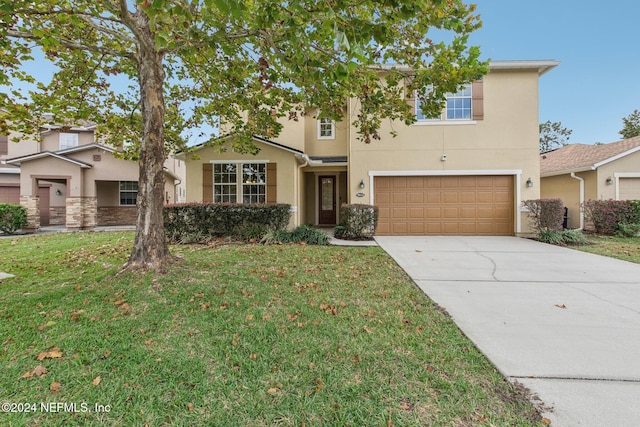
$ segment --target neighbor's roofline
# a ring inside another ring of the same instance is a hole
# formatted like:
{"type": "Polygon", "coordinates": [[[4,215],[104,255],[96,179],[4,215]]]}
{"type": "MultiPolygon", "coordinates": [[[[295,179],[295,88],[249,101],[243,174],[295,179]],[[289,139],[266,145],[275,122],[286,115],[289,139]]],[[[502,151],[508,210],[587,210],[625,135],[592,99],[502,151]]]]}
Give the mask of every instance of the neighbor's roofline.
{"type": "Polygon", "coordinates": [[[566,169],[550,171],[545,173],[541,173],[540,177],[548,177],[567,174],[579,172],[583,172],[596,170],[600,167],[609,163],[617,160],[639,151],[640,151],[640,145],[630,149],[595,163],[590,165],[582,166],[566,169]]]}

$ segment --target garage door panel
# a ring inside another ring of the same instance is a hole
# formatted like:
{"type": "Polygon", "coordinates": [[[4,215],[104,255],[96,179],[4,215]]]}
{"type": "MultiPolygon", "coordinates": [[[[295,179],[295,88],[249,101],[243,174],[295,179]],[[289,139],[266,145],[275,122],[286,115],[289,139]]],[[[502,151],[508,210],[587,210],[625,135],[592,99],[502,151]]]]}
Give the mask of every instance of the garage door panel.
{"type": "Polygon", "coordinates": [[[425,194],[422,192],[413,192],[413,191],[409,193],[409,203],[414,204],[424,204],[425,200],[425,194]]]}
{"type": "Polygon", "coordinates": [[[401,207],[393,207],[392,210],[392,218],[398,220],[403,219],[407,219],[407,208],[401,207]]]}
{"type": "Polygon", "coordinates": [[[0,188],[0,203],[16,204],[20,204],[20,188],[18,185],[14,186],[6,186],[2,185],[0,188]]]}
{"type": "Polygon", "coordinates": [[[407,200],[407,193],[405,192],[394,192],[392,196],[392,202],[394,205],[401,204],[406,204],[407,200]]]}
{"type": "Polygon", "coordinates": [[[392,224],[392,233],[396,235],[407,235],[408,233],[408,224],[403,222],[397,222],[392,224]]]}
{"type": "Polygon", "coordinates": [[[514,235],[514,176],[425,176],[413,177],[374,177],[374,203],[380,207],[379,225],[377,231],[378,235],[398,234],[405,235],[514,235]]]}
{"type": "Polygon", "coordinates": [[[640,200],[640,178],[619,178],[619,200],[640,200]]]}
{"type": "Polygon", "coordinates": [[[473,207],[462,207],[459,209],[459,213],[458,217],[462,220],[472,220],[476,218],[478,216],[476,208],[472,206],[473,207]]]}
{"type": "Polygon", "coordinates": [[[425,217],[425,208],[421,207],[413,207],[409,209],[409,218],[414,219],[420,220],[425,217]]]}
{"type": "Polygon", "coordinates": [[[420,235],[425,234],[425,224],[421,222],[417,223],[410,223],[409,226],[409,234],[414,235],[420,235]]]}
{"type": "Polygon", "coordinates": [[[395,190],[399,190],[408,188],[407,187],[407,179],[403,177],[395,177],[393,178],[397,178],[392,180],[392,185],[391,187],[395,190]]]}
{"type": "Polygon", "coordinates": [[[450,203],[458,203],[459,199],[459,192],[445,191],[442,195],[442,199],[445,204],[450,203]]]}

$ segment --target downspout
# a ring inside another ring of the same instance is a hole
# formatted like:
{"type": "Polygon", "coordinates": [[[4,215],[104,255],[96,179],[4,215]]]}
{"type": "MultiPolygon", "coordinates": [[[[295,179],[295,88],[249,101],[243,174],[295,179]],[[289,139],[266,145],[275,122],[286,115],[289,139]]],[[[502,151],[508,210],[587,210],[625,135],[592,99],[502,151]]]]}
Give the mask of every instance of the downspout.
{"type": "Polygon", "coordinates": [[[580,184],[579,208],[580,216],[580,226],[578,230],[583,230],[584,228],[584,210],[583,210],[585,194],[584,187],[584,179],[579,177],[575,175],[575,172],[571,172],[570,176],[574,179],[578,180],[580,184]]]}
{"type": "Polygon", "coordinates": [[[294,182],[295,188],[294,187],[296,202],[296,226],[301,225],[301,208],[300,210],[301,197],[299,189],[300,183],[300,179],[301,169],[309,165],[310,159],[307,154],[303,154],[296,157],[304,162],[297,166],[297,171],[296,178],[294,182]]]}

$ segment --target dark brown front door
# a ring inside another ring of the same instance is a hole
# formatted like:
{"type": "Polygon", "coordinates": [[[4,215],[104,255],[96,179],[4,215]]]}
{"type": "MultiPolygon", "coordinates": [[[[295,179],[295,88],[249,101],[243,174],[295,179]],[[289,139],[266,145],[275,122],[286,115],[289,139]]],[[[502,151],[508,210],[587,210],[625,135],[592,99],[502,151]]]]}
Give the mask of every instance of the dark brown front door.
{"type": "Polygon", "coordinates": [[[319,224],[324,225],[332,225],[336,223],[336,195],[335,176],[319,176],[319,224]]]}
{"type": "Polygon", "coordinates": [[[39,187],[39,195],[40,217],[40,226],[50,226],[50,187],[46,187],[42,186],[44,187],[39,187]]]}

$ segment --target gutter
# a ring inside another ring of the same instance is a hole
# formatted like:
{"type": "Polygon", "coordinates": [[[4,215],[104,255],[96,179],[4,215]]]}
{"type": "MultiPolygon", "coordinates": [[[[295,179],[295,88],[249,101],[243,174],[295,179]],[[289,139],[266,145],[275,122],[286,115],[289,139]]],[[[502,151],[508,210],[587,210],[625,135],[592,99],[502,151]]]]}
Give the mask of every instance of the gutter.
{"type": "Polygon", "coordinates": [[[580,212],[580,225],[578,229],[579,230],[583,230],[584,228],[584,202],[585,194],[584,183],[584,179],[576,176],[575,172],[571,172],[571,178],[578,180],[580,184],[580,194],[579,198],[580,208],[579,206],[580,212]]]}

